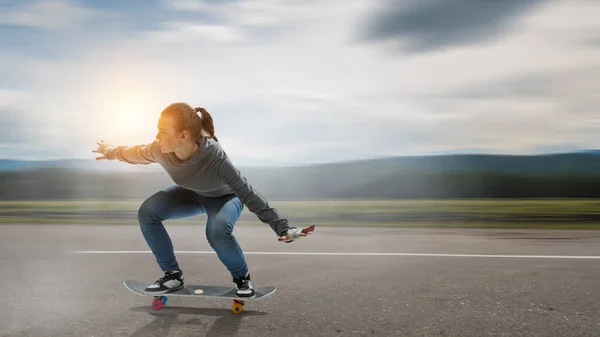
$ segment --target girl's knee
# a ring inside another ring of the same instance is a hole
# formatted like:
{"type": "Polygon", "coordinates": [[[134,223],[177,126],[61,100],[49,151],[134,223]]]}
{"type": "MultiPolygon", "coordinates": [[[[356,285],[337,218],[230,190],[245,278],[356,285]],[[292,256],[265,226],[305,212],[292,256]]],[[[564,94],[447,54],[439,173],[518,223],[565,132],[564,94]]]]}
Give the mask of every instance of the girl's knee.
{"type": "Polygon", "coordinates": [[[161,198],[161,192],[158,192],[152,196],[144,201],[138,210],[138,219],[140,226],[144,227],[150,224],[155,221],[160,221],[159,216],[160,212],[161,198]]]}
{"type": "Polygon", "coordinates": [[[230,223],[226,221],[219,221],[219,219],[209,219],[206,229],[206,235],[208,240],[211,245],[216,244],[226,243],[231,241],[233,237],[232,231],[232,227],[230,223]]]}

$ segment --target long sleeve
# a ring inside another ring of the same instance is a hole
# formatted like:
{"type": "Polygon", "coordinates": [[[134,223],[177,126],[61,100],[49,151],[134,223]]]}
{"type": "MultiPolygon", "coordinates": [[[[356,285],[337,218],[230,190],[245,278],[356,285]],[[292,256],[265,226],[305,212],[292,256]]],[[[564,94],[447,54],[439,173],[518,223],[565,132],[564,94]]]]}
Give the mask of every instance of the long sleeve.
{"type": "Polygon", "coordinates": [[[145,165],[157,162],[157,155],[160,150],[159,148],[158,141],[151,142],[153,143],[131,146],[117,146],[110,149],[105,155],[106,159],[113,160],[115,159],[132,164],[143,164],[145,165]]]}
{"type": "Polygon", "coordinates": [[[287,231],[290,227],[287,219],[281,218],[276,209],[269,206],[268,202],[260,193],[253,189],[246,179],[237,168],[235,168],[229,157],[222,152],[222,156],[215,156],[209,166],[216,171],[216,174],[223,183],[230,187],[233,192],[242,202],[252,212],[264,223],[269,224],[272,229],[278,236],[282,236],[286,235],[287,231]]]}

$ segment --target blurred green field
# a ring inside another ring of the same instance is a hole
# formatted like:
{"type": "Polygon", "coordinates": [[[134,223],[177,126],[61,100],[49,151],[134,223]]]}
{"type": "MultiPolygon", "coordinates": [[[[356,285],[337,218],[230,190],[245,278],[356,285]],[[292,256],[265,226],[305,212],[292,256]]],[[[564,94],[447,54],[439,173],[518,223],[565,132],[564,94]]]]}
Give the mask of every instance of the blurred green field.
{"type": "MultiPolygon", "coordinates": [[[[580,213],[600,214],[600,199],[505,199],[449,200],[321,200],[299,201],[269,201],[270,205],[287,213],[292,212],[303,214],[307,211],[316,212],[353,212],[357,213],[370,212],[401,212],[405,211],[416,212],[436,212],[445,211],[449,212],[500,213],[522,214],[541,213],[563,214],[580,213]]],[[[61,201],[51,200],[53,201],[0,201],[0,212],[13,211],[66,211],[131,210],[137,210],[144,200],[75,200],[61,201]]]]}
{"type": "MultiPolygon", "coordinates": [[[[323,226],[399,226],[422,227],[473,227],[496,228],[543,228],[600,229],[600,200],[592,199],[535,199],[503,200],[322,200],[300,201],[270,201],[271,206],[276,208],[281,215],[297,225],[316,223],[323,226]]],[[[97,224],[137,224],[137,211],[143,200],[98,200],[54,201],[0,201],[0,223],[97,224]]],[[[246,207],[239,222],[250,225],[263,225],[246,207]]],[[[168,220],[173,223],[192,224],[204,223],[203,218],[193,217],[188,219],[168,220]]]]}
{"type": "MultiPolygon", "coordinates": [[[[600,229],[600,200],[590,199],[565,199],[501,200],[322,200],[300,201],[270,201],[271,206],[276,208],[280,214],[299,226],[316,223],[321,226],[435,227],[445,228],[460,227],[495,228],[596,229],[600,229]]],[[[19,223],[72,224],[137,224],[137,210],[144,200],[95,200],[53,201],[0,201],[0,223],[9,224],[19,223]]],[[[246,207],[239,222],[245,225],[263,225],[246,207]]],[[[168,221],[172,223],[187,224],[203,224],[205,220],[202,216],[168,221]]]]}

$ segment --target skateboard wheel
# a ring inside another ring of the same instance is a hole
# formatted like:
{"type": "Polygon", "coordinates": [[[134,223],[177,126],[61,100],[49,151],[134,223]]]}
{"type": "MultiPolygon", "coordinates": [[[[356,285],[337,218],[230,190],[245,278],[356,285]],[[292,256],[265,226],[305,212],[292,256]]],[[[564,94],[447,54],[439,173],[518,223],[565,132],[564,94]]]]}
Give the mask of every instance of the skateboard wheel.
{"type": "Polygon", "coordinates": [[[160,310],[162,308],[163,304],[163,300],[158,298],[157,298],[153,300],[152,305],[153,309],[156,310],[160,310]]]}
{"type": "Polygon", "coordinates": [[[169,299],[168,298],[166,295],[164,298],[163,296],[162,303],[164,305],[166,305],[167,304],[169,299]]]}
{"type": "Polygon", "coordinates": [[[243,310],[243,304],[242,304],[239,302],[235,302],[232,307],[232,312],[235,314],[240,314],[243,310]]]}

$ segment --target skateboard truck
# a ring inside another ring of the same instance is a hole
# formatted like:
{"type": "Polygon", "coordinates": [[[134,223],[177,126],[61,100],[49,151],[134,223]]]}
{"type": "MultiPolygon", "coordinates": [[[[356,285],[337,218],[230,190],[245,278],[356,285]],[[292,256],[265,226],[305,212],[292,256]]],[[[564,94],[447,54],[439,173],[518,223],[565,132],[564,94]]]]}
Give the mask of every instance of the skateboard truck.
{"type": "MultiPolygon", "coordinates": [[[[155,296],[153,301],[152,304],[152,308],[155,310],[161,310],[163,306],[167,304],[168,302],[168,296],[155,296]]],[[[234,314],[238,314],[242,313],[243,309],[243,305],[245,304],[245,301],[241,300],[233,300],[232,311],[234,314]]]]}

